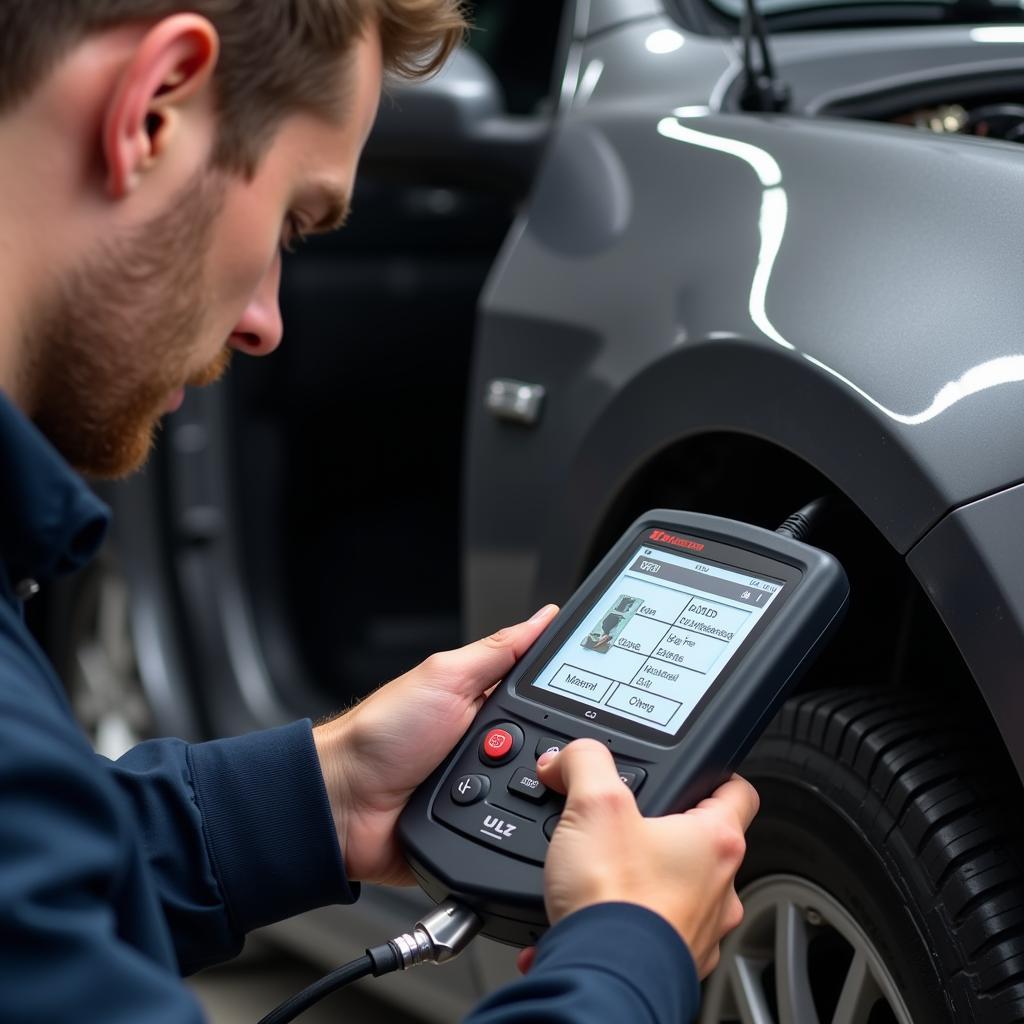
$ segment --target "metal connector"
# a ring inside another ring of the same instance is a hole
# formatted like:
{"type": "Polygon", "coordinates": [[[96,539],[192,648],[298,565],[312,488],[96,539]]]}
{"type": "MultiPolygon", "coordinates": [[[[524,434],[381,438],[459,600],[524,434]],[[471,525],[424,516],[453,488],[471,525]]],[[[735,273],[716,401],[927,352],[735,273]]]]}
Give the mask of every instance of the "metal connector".
{"type": "Polygon", "coordinates": [[[418,921],[411,932],[399,936],[391,940],[390,944],[397,952],[401,960],[401,969],[405,970],[420,963],[446,963],[461,953],[482,927],[483,922],[472,910],[453,900],[449,899],[435,907],[418,921]]]}

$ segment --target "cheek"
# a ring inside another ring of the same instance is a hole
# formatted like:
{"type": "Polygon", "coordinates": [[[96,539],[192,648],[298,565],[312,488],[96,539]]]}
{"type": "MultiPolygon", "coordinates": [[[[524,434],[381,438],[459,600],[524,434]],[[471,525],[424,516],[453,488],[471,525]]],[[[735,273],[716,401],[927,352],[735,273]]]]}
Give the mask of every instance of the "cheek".
{"type": "MultiPolygon", "coordinates": [[[[278,264],[281,226],[275,207],[268,203],[257,203],[255,195],[250,202],[227,202],[210,248],[210,257],[207,263],[207,292],[218,320],[226,321],[239,318],[278,264]]],[[[227,324],[228,331],[234,324],[227,324]]]]}
{"type": "Polygon", "coordinates": [[[279,241],[278,234],[259,233],[250,231],[237,233],[229,245],[224,246],[220,253],[215,253],[208,271],[216,306],[220,309],[234,308],[238,316],[244,310],[274,267],[279,257],[279,241]]]}

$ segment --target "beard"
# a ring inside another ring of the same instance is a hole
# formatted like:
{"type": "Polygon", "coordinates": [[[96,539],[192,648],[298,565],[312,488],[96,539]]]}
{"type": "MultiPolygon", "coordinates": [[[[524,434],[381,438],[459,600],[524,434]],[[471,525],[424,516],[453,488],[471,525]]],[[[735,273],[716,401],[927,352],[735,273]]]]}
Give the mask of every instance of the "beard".
{"type": "Polygon", "coordinates": [[[172,393],[183,385],[202,386],[220,378],[231,360],[226,345],[211,363],[193,370],[209,302],[203,285],[203,270],[215,219],[223,204],[224,184],[213,172],[202,171],[183,189],[165,212],[125,236],[102,243],[90,258],[55,284],[30,329],[24,350],[28,356],[28,408],[36,425],[73,467],[87,476],[113,480],[139,469],[152,450],[160,418],[172,393]]]}

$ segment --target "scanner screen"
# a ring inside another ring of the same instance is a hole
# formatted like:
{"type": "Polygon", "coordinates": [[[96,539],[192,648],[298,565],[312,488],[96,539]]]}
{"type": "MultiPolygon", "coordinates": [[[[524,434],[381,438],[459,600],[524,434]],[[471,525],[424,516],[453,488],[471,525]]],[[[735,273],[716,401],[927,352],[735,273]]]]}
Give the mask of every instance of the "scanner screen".
{"type": "Polygon", "coordinates": [[[641,545],[608,587],[599,596],[558,651],[533,680],[532,686],[578,703],[582,713],[593,707],[668,734],[675,734],[784,587],[784,582],[750,575],[745,570],[641,545]]]}

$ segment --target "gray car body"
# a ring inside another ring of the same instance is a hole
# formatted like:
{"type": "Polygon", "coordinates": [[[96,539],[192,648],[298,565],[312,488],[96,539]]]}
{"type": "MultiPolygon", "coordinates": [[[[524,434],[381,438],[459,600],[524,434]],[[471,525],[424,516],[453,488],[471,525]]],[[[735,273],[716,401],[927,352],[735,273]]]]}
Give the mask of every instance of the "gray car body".
{"type": "Polygon", "coordinates": [[[741,114],[731,102],[740,68],[735,42],[688,31],[657,4],[609,0],[578,12],[561,109],[534,191],[493,272],[481,309],[467,471],[465,577],[470,633],[480,634],[538,604],[571,593],[620,491],[668,445],[720,431],[755,436],[805,460],[857,505],[907,562],[953,635],[1017,766],[1024,770],[1024,702],[1016,695],[1024,651],[1024,547],[1014,527],[1024,511],[1022,435],[1024,158],[1016,145],[963,137],[939,138],[900,126],[820,116],[819,111],[895,86],[1024,70],[1022,33],[955,27],[795,33],[773,37],[778,72],[793,88],[793,114],[741,114]],[[494,377],[544,385],[545,413],[533,429],[495,419],[480,400],[494,377]]]}

